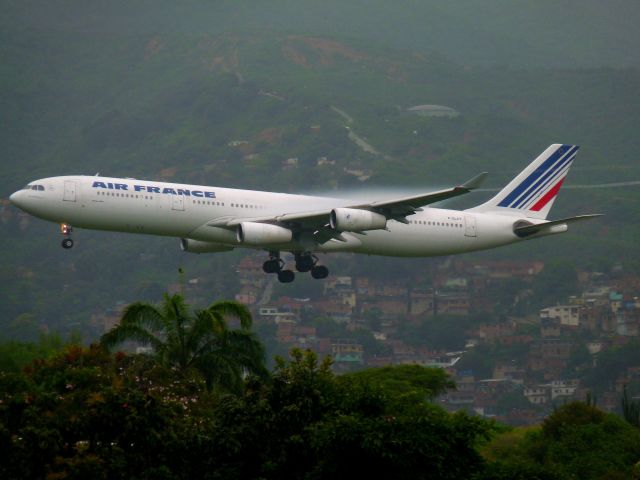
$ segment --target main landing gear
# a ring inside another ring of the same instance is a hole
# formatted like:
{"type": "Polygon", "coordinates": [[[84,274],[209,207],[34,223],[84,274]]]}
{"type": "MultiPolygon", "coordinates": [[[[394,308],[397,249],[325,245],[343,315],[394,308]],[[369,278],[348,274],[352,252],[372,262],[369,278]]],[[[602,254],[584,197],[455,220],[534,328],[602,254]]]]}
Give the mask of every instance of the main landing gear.
{"type": "MultiPolygon", "coordinates": [[[[327,266],[317,265],[318,260],[316,256],[309,253],[295,253],[295,269],[300,273],[311,272],[311,276],[315,279],[322,279],[328,277],[329,271],[327,266]]],[[[295,273],[291,270],[283,268],[285,264],[281,258],[279,252],[270,252],[269,260],[265,261],[263,265],[263,270],[267,273],[277,273],[278,279],[281,283],[291,283],[295,278],[295,273]]]]}
{"type": "Polygon", "coordinates": [[[74,242],[73,240],[70,236],[73,230],[73,229],[70,225],[62,223],[60,227],[61,231],[65,238],[61,241],[62,248],[67,249],[73,248],[74,242]]]}

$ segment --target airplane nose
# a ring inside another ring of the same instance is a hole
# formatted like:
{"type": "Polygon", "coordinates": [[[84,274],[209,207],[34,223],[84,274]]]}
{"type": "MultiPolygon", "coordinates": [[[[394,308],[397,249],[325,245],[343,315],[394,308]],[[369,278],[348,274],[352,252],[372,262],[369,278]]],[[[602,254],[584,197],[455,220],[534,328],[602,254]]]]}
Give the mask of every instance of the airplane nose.
{"type": "Polygon", "coordinates": [[[9,199],[11,203],[17,206],[19,206],[19,201],[20,191],[17,191],[10,195],[9,199]]]}

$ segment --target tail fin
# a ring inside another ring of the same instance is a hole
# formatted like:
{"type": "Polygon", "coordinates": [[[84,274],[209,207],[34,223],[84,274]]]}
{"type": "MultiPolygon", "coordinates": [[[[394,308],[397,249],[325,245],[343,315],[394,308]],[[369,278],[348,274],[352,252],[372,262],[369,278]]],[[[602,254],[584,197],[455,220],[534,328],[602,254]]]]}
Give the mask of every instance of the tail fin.
{"type": "Polygon", "coordinates": [[[531,218],[546,219],[579,148],[579,146],[554,144],[549,147],[494,197],[485,203],[471,209],[471,211],[486,212],[492,211],[519,214],[531,218]]]}

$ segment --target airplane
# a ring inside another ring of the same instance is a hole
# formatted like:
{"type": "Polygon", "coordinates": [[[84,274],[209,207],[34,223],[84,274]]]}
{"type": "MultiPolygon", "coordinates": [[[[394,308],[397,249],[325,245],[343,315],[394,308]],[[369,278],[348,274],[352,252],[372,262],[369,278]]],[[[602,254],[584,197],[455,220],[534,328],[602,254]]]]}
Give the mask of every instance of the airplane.
{"type": "Polygon", "coordinates": [[[591,214],[549,221],[547,217],[579,148],[575,145],[552,144],[491,199],[475,207],[463,210],[435,208],[431,204],[465,194],[479,187],[488,173],[482,173],[456,187],[420,194],[366,202],[344,199],[224,188],[95,176],[60,176],[36,180],[10,196],[10,201],[19,208],[37,217],[59,223],[63,235],[62,248],[73,248],[72,226],[91,229],[179,237],[182,251],[195,253],[224,252],[240,247],[264,250],[270,255],[263,265],[264,272],[276,274],[281,283],[290,283],[296,278],[294,271],[285,267],[280,251],[294,253],[296,271],[310,273],[316,279],[326,278],[329,273],[327,267],[319,264],[316,253],[347,252],[403,257],[419,257],[456,254],[492,248],[567,231],[570,224],[600,216],[591,214]]]}

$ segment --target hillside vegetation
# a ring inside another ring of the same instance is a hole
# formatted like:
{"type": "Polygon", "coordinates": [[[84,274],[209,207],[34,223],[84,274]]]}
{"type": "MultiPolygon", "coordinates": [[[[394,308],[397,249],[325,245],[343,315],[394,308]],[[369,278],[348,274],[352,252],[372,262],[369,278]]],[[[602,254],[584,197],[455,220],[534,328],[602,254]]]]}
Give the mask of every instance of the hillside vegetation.
{"type": "MultiPolygon", "coordinates": [[[[516,68],[485,61],[464,62],[430,44],[428,34],[411,40],[416,18],[460,19],[460,7],[417,6],[417,1],[391,12],[408,22],[394,43],[383,21],[378,40],[372,40],[373,26],[347,33],[338,21],[333,32],[320,28],[340,11],[355,18],[358,2],[346,2],[326,18],[282,25],[284,20],[303,15],[295,8],[280,23],[268,14],[256,25],[265,8],[249,1],[243,8],[227,1],[210,10],[195,1],[191,15],[177,13],[177,7],[160,2],[152,8],[144,1],[133,7],[84,5],[66,15],[41,1],[10,4],[0,30],[1,72],[0,186],[5,197],[31,179],[62,174],[100,174],[291,192],[330,191],[386,186],[424,190],[460,182],[484,170],[492,173],[487,188],[499,188],[551,142],[577,143],[583,147],[566,185],[640,180],[638,123],[639,73],[621,59],[587,69],[592,60],[561,65],[550,60],[544,68],[516,68]],[[405,112],[408,107],[424,104],[446,105],[461,114],[454,118],[419,117],[405,112]],[[356,137],[373,147],[364,151],[356,137]],[[166,26],[174,13],[173,28],[166,26]]],[[[61,252],[55,226],[24,216],[5,202],[0,212],[3,228],[0,234],[2,325],[9,325],[25,313],[58,328],[86,323],[87,313],[112,307],[118,300],[129,301],[133,292],[143,297],[162,291],[181,265],[191,273],[219,277],[218,296],[233,291],[228,275],[238,253],[196,257],[178,256],[177,241],[78,231],[78,249],[61,252]]],[[[567,235],[482,255],[537,258],[570,254],[577,264],[591,268],[607,268],[618,261],[637,267],[640,212],[636,187],[562,191],[553,216],[598,212],[608,215],[567,235]]],[[[452,204],[463,208],[481,202],[489,193],[480,191],[452,204]]],[[[584,9],[595,18],[604,11],[592,1],[584,9]]],[[[381,19],[389,7],[376,4],[372,18],[381,19]]],[[[517,14],[501,2],[490,2],[491,8],[517,14]]],[[[512,26],[494,33],[512,38],[515,31],[512,26]]],[[[536,7],[537,16],[546,15],[544,7],[536,7]]],[[[489,32],[488,25],[470,30],[489,32]]],[[[633,40],[632,32],[620,42],[633,40]]],[[[346,256],[343,263],[358,261],[346,256]]]]}

